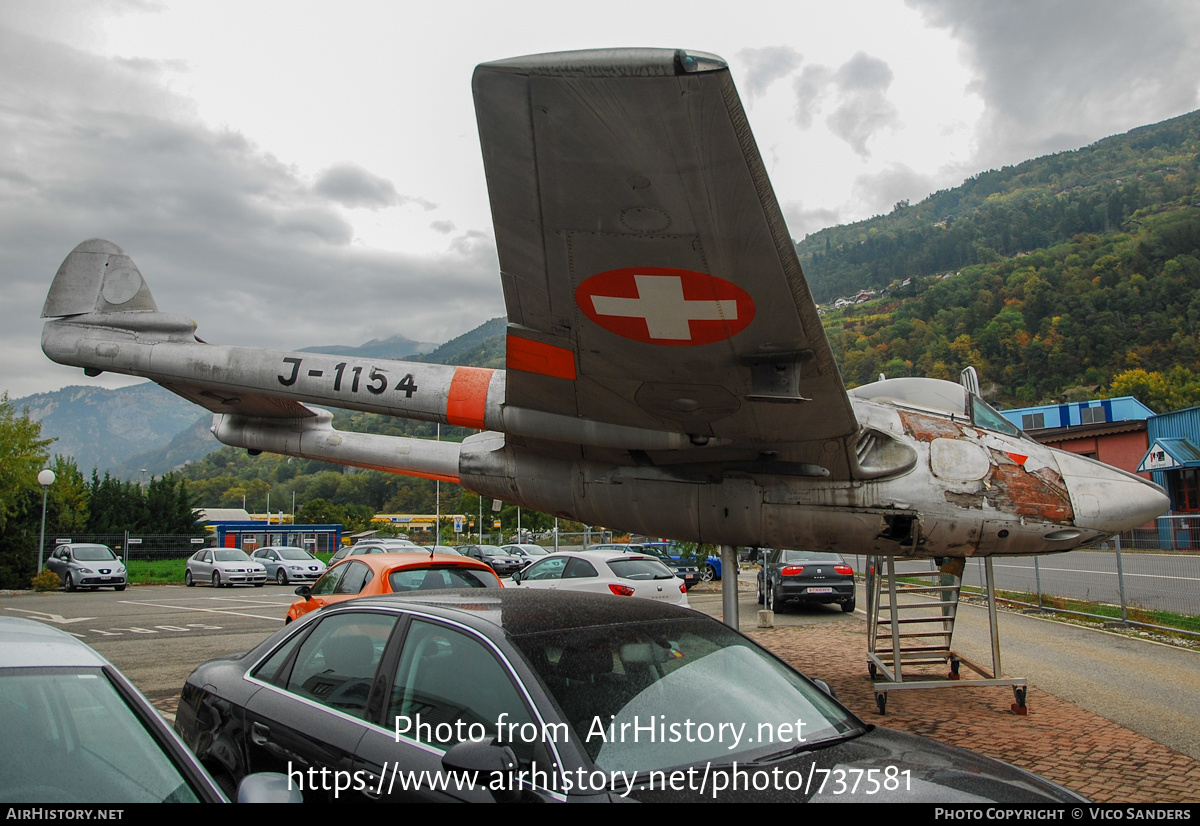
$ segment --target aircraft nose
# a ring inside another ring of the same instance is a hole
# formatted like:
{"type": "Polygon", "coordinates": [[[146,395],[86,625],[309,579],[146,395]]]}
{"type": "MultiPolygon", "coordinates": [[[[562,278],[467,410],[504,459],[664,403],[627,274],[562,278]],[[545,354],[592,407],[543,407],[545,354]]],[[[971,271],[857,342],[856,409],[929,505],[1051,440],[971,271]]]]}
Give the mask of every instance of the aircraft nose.
{"type": "Polygon", "coordinates": [[[1135,475],[1103,463],[1063,451],[1056,451],[1056,457],[1072,503],[1076,526],[1111,535],[1144,524],[1169,509],[1169,499],[1161,487],[1135,475]]]}

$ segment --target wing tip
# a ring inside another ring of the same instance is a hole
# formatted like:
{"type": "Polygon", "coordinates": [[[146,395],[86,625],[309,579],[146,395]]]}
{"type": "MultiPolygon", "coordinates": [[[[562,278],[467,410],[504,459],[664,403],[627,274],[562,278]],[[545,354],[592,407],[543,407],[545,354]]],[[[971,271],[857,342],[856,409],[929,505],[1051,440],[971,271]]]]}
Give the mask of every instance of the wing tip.
{"type": "Polygon", "coordinates": [[[726,61],[714,54],[694,50],[651,48],[613,48],[545,53],[504,59],[480,64],[475,72],[494,72],[529,75],[597,77],[643,77],[668,76],[728,69],[726,61]]]}

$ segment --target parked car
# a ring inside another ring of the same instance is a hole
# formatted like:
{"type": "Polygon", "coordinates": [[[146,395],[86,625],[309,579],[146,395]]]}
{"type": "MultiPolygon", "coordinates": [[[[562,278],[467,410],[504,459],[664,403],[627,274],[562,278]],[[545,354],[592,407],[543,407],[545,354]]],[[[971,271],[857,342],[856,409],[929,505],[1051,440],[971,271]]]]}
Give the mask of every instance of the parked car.
{"type": "Polygon", "coordinates": [[[175,728],[210,770],[238,776],[300,765],[308,799],[415,801],[735,801],[1085,802],[1075,793],[1007,764],[916,736],[868,725],[838,703],[827,690],[724,624],[698,613],[652,601],[523,589],[442,591],[365,598],[337,605],[287,626],[247,654],[215,660],[199,667],[187,680],[178,709],[175,728]],[[319,783],[323,769],[345,772],[340,790],[319,783]],[[633,724],[656,726],[655,737],[631,735],[633,724]],[[748,736],[733,737],[739,725],[748,736]]]}
{"type": "MultiPolygon", "coordinates": [[[[224,792],[151,704],[113,665],[77,638],[58,629],[30,620],[0,616],[0,726],[7,744],[0,752],[0,801],[9,804],[34,804],[40,806],[180,802],[228,802],[224,792]]],[[[284,802],[294,796],[279,796],[279,775],[248,779],[241,790],[250,801],[284,802]]]]}
{"type": "Polygon", "coordinates": [[[651,544],[627,543],[610,543],[590,546],[586,550],[615,550],[627,553],[638,553],[654,556],[665,565],[673,570],[677,576],[689,590],[702,580],[699,567],[690,561],[682,559],[675,559],[669,556],[659,545],[651,544]]]}
{"type": "Polygon", "coordinates": [[[501,584],[494,571],[484,563],[457,555],[401,554],[372,554],[348,559],[334,565],[312,586],[300,586],[295,593],[302,597],[290,606],[285,622],[289,623],[321,607],[362,596],[436,589],[471,588],[500,588],[501,584]]]}
{"type": "Polygon", "coordinates": [[[315,581],[325,572],[327,565],[304,549],[297,547],[282,547],[270,546],[255,550],[251,557],[265,567],[268,580],[272,579],[280,585],[287,585],[294,582],[315,581]]]}
{"type": "Polygon", "coordinates": [[[213,587],[232,586],[240,584],[261,587],[265,584],[267,575],[265,566],[253,560],[244,552],[235,548],[205,548],[194,554],[186,563],[185,578],[185,586],[191,587],[198,583],[211,582],[213,587]]]}
{"type": "Polygon", "coordinates": [[[547,555],[552,552],[539,545],[527,543],[515,543],[501,546],[501,552],[510,556],[521,557],[528,564],[547,555]]]}
{"type": "Polygon", "coordinates": [[[394,539],[385,539],[383,540],[368,540],[340,548],[330,559],[328,564],[330,566],[348,557],[370,554],[407,552],[420,553],[423,549],[411,541],[394,539]]]}
{"type": "Polygon", "coordinates": [[[653,556],[632,554],[619,551],[560,552],[546,556],[511,577],[515,586],[533,589],[569,590],[634,597],[684,606],[688,606],[686,588],[671,570],[653,556]]]}
{"type": "Polygon", "coordinates": [[[127,582],[126,567],[117,555],[105,545],[84,543],[70,543],[57,546],[45,563],[45,567],[58,575],[64,587],[70,592],[80,588],[92,590],[102,587],[112,587],[117,591],[125,590],[127,582]]]}
{"type": "Polygon", "coordinates": [[[640,543],[648,550],[652,548],[657,549],[675,561],[690,560],[699,567],[701,581],[718,581],[722,579],[723,569],[722,562],[719,554],[709,554],[701,561],[677,542],[669,541],[649,542],[640,543]]]}
{"type": "Polygon", "coordinates": [[[758,602],[771,610],[781,610],[787,601],[802,604],[840,604],[843,612],[854,612],[856,604],[856,595],[853,569],[838,553],[780,549],[774,549],[769,552],[765,566],[758,574],[758,602]]]}
{"type": "Polygon", "coordinates": [[[500,547],[493,545],[468,544],[456,547],[460,554],[482,561],[492,567],[498,576],[503,577],[508,576],[526,566],[529,561],[526,557],[512,555],[504,552],[500,547]]]}

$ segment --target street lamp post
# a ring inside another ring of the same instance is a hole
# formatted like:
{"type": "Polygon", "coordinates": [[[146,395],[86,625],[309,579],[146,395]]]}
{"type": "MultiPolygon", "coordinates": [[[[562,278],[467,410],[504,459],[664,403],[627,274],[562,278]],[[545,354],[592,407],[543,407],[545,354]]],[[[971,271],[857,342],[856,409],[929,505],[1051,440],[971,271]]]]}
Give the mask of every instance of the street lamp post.
{"type": "Polygon", "coordinates": [[[38,475],[37,479],[39,484],[43,486],[43,505],[41,523],[38,560],[38,572],[42,572],[44,557],[44,540],[48,490],[49,486],[53,484],[56,478],[55,474],[50,469],[44,469],[38,475]]]}

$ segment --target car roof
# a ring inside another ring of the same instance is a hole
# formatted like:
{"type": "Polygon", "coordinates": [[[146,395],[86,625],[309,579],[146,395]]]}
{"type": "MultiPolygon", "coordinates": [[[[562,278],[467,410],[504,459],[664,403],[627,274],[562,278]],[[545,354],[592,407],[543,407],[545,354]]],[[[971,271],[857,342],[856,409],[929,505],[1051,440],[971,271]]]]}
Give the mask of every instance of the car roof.
{"type": "Polygon", "coordinates": [[[56,666],[79,667],[101,667],[109,665],[108,661],[84,643],[65,632],[36,621],[20,618],[0,616],[0,667],[47,667],[56,666]]]}
{"type": "Polygon", "coordinates": [[[417,569],[435,566],[447,566],[480,569],[492,572],[491,568],[483,562],[460,555],[418,553],[402,553],[385,553],[350,556],[338,561],[331,568],[340,567],[352,561],[366,564],[375,571],[409,568],[417,569]]]}
{"type": "Polygon", "coordinates": [[[365,597],[327,607],[323,611],[386,607],[409,610],[416,609],[479,628],[490,626],[513,636],[603,626],[623,625],[632,622],[678,619],[711,620],[705,615],[679,606],[662,604],[652,600],[618,598],[602,594],[534,589],[498,589],[442,590],[365,597]]]}

